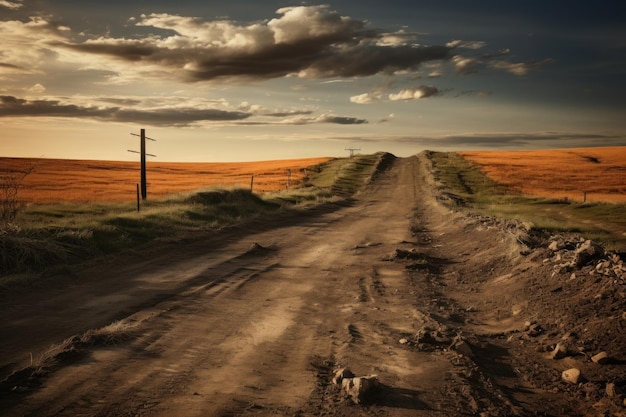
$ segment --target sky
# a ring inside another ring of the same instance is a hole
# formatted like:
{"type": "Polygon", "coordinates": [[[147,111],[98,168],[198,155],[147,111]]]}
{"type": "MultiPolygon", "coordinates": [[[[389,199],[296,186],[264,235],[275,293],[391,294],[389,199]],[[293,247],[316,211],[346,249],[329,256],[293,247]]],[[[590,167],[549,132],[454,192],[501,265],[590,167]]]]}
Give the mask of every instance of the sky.
{"type": "Polygon", "coordinates": [[[367,154],[384,151],[404,158],[424,150],[446,151],[536,149],[626,145],[626,4],[621,0],[522,0],[338,0],[327,2],[224,0],[200,2],[196,0],[0,0],[0,157],[32,157],[107,160],[137,160],[140,128],[154,141],[148,141],[146,151],[162,162],[248,161],[348,155],[350,151],[367,154]]]}

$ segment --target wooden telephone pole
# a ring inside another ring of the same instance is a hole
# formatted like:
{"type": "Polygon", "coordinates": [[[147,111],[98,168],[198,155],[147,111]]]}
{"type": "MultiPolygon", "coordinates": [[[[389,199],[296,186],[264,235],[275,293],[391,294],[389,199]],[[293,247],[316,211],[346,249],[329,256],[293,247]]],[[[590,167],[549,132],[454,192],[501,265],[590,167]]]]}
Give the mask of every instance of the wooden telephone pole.
{"type": "Polygon", "coordinates": [[[350,157],[351,159],[354,155],[355,150],[356,151],[360,151],[361,150],[360,146],[359,148],[345,148],[345,150],[350,152],[350,157]]]}
{"type": "Polygon", "coordinates": [[[146,153],[146,140],[156,141],[156,140],[145,136],[145,129],[142,128],[140,131],[140,135],[131,133],[131,135],[140,137],[140,151],[128,150],[129,152],[136,153],[140,153],[141,171],[141,196],[144,201],[147,199],[147,186],[146,163],[146,156],[156,157],[156,155],[146,153]]]}

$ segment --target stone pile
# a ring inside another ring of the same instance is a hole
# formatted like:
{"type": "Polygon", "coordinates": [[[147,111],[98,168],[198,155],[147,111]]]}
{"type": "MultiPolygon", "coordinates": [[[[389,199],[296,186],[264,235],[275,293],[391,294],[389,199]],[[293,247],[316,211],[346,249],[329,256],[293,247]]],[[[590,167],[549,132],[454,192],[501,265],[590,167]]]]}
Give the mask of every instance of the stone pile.
{"type": "Polygon", "coordinates": [[[617,253],[605,251],[602,247],[592,241],[581,238],[570,238],[560,235],[556,235],[552,237],[548,247],[550,257],[543,262],[553,262],[555,273],[573,273],[572,278],[576,277],[576,272],[580,271],[584,275],[603,277],[614,281],[621,284],[626,284],[626,266],[621,258],[617,253]]]}

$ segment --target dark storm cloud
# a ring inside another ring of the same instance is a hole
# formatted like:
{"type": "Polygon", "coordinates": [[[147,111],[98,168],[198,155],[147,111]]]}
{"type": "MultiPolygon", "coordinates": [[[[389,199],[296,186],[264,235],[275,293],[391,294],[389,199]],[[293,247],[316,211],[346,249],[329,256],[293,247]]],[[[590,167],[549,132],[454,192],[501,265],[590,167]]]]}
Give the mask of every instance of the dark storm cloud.
{"type": "Polygon", "coordinates": [[[79,52],[103,55],[109,55],[118,57],[128,61],[138,61],[143,59],[147,59],[151,56],[156,55],[159,49],[155,47],[149,41],[141,40],[113,40],[109,41],[101,40],[94,42],[87,42],[80,44],[73,44],[65,42],[50,42],[50,46],[56,46],[68,48],[79,52]]]}
{"type": "Polygon", "coordinates": [[[93,118],[105,118],[110,116],[112,110],[102,109],[93,107],[82,107],[72,104],[64,104],[59,101],[53,100],[35,100],[31,101],[10,96],[0,96],[0,117],[15,116],[30,116],[53,117],[81,117],[85,116],[93,118]]]}
{"type": "Polygon", "coordinates": [[[319,121],[321,122],[332,123],[346,125],[359,124],[363,124],[368,123],[367,120],[350,117],[329,116],[325,116],[319,121]]]}
{"type": "Polygon", "coordinates": [[[229,21],[203,21],[199,19],[165,14],[143,15],[135,21],[136,25],[156,28],[170,33],[160,36],[152,35],[139,39],[101,37],[78,43],[66,41],[52,43],[57,47],[62,47],[83,53],[112,57],[121,61],[136,62],[170,71],[178,79],[189,81],[215,80],[219,78],[270,79],[294,74],[303,78],[349,77],[396,73],[400,71],[412,71],[425,62],[449,59],[453,47],[440,45],[418,45],[416,35],[402,32],[392,34],[366,28],[366,22],[342,16],[325,6],[279,8],[279,17],[265,22],[242,25],[229,21]]]}
{"type": "Polygon", "coordinates": [[[277,112],[265,113],[261,115],[272,117],[282,118],[289,117],[304,115],[309,115],[313,114],[313,112],[309,110],[305,110],[301,111],[295,111],[277,112]]]}
{"type": "MultiPolygon", "coordinates": [[[[255,113],[243,111],[170,107],[162,107],[146,109],[127,107],[87,106],[68,103],[60,100],[28,100],[11,96],[0,96],[0,117],[48,117],[90,119],[102,121],[126,123],[140,123],[155,126],[188,126],[204,122],[225,122],[238,124],[245,120],[245,124],[264,125],[280,123],[286,125],[323,124],[323,123],[348,125],[368,123],[365,119],[325,114],[317,116],[312,115],[312,111],[264,112],[255,113]],[[262,120],[266,117],[281,118],[280,122],[262,120]],[[257,117],[259,120],[248,120],[257,117]]],[[[130,105],[140,103],[135,100],[121,100],[108,98],[99,101],[130,105]]]]}
{"type": "Polygon", "coordinates": [[[251,117],[249,113],[234,111],[227,111],[214,109],[160,108],[147,110],[127,109],[116,107],[106,107],[84,106],[63,103],[57,100],[35,100],[31,101],[10,96],[0,96],[0,117],[64,117],[93,119],[103,121],[144,123],[155,126],[183,126],[205,121],[228,121],[241,120],[251,117]]]}

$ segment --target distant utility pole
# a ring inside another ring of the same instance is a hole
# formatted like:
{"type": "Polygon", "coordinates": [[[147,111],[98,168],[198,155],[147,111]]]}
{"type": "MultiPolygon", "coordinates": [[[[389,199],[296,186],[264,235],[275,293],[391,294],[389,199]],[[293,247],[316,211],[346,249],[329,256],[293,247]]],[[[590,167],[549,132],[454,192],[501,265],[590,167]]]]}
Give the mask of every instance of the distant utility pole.
{"type": "Polygon", "coordinates": [[[289,169],[286,169],[285,173],[287,177],[287,184],[286,189],[289,189],[290,185],[291,173],[292,175],[291,169],[287,168],[289,169]]]}
{"type": "Polygon", "coordinates": [[[351,159],[354,155],[355,150],[356,151],[360,151],[361,150],[360,146],[359,148],[345,148],[345,150],[350,152],[350,157],[351,159]]]}
{"type": "Polygon", "coordinates": [[[140,135],[131,133],[131,135],[140,137],[140,151],[128,150],[129,152],[136,153],[140,153],[141,169],[141,194],[142,200],[146,201],[147,195],[147,187],[146,164],[146,156],[156,157],[156,155],[146,153],[146,140],[156,141],[157,140],[145,136],[145,129],[142,128],[140,131],[140,135]]]}

